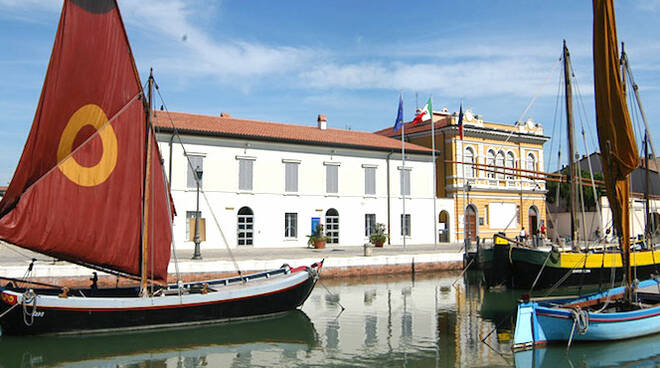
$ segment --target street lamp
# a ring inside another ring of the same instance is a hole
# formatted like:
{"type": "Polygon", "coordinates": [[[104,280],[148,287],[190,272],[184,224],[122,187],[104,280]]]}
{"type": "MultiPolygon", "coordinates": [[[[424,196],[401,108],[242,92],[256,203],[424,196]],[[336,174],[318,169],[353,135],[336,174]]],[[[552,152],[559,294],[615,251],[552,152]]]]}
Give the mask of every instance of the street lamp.
{"type": "Polygon", "coordinates": [[[198,165],[194,171],[196,177],[197,191],[196,206],[195,221],[195,225],[194,244],[195,244],[193,257],[191,258],[194,260],[200,260],[202,259],[200,251],[199,221],[200,214],[199,205],[199,199],[200,183],[203,175],[203,171],[198,165]]]}

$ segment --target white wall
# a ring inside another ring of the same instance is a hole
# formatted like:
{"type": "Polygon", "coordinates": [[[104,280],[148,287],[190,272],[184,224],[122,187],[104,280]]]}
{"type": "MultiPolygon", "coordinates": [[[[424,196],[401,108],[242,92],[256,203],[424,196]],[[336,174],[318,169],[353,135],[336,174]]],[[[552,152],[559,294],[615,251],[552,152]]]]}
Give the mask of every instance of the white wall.
{"type": "MultiPolygon", "coordinates": [[[[204,155],[203,189],[230,247],[237,247],[237,212],[244,206],[250,207],[254,214],[254,247],[303,247],[307,245],[307,236],[311,231],[311,217],[318,217],[325,225],[325,212],[332,207],[339,212],[339,246],[361,246],[368,240],[365,234],[365,214],[376,213],[376,221],[387,225],[387,205],[388,201],[387,180],[387,152],[372,151],[204,137],[183,137],[186,152],[204,155]],[[253,191],[239,191],[238,186],[238,161],[235,156],[253,156],[253,191]],[[297,193],[285,193],[285,172],[283,160],[299,160],[297,193]],[[338,173],[339,189],[337,194],[326,193],[326,175],[324,162],[339,163],[338,173]],[[284,235],[284,212],[298,213],[298,233],[295,239],[286,239],[284,235]],[[365,195],[364,165],[376,165],[376,195],[365,195]]],[[[406,213],[411,214],[411,237],[406,239],[407,244],[433,244],[433,220],[439,217],[433,215],[432,166],[430,155],[406,155],[406,166],[411,168],[411,195],[406,197],[406,213]]],[[[174,143],[172,151],[172,194],[178,215],[175,219],[175,240],[179,248],[193,247],[193,243],[185,240],[186,211],[195,211],[196,188],[187,188],[187,160],[181,145],[174,143]]],[[[402,198],[400,194],[400,154],[394,153],[390,156],[391,244],[402,244],[400,217],[402,210],[402,198]]],[[[202,246],[209,248],[225,248],[213,219],[209,207],[201,195],[200,209],[206,221],[207,239],[202,246]]],[[[165,170],[169,172],[169,136],[161,135],[159,139],[165,170]]],[[[453,219],[453,200],[438,199],[436,205],[438,214],[443,210],[449,211],[453,219]]]]}

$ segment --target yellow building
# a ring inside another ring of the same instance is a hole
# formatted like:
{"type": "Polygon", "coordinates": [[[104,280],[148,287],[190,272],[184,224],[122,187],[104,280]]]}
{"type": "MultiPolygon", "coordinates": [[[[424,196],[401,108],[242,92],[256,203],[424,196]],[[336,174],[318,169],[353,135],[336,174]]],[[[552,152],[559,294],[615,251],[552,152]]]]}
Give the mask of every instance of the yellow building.
{"type": "MultiPolygon", "coordinates": [[[[438,213],[440,242],[446,239],[448,231],[454,231],[457,241],[469,236],[471,240],[489,238],[498,232],[503,232],[512,237],[520,234],[522,226],[528,236],[537,234],[542,224],[546,223],[545,195],[546,191],[545,181],[537,178],[534,172],[543,171],[543,145],[551,137],[544,136],[542,125],[530,120],[512,125],[488,122],[468,109],[463,114],[463,140],[459,136],[458,113],[450,113],[445,109],[433,113],[436,155],[436,181],[437,197],[454,199],[455,215],[453,219],[446,213],[438,213]]],[[[416,125],[408,122],[405,127],[405,141],[432,148],[430,118],[416,125]]],[[[376,133],[400,139],[401,129],[396,134],[389,128],[376,133]]]]}

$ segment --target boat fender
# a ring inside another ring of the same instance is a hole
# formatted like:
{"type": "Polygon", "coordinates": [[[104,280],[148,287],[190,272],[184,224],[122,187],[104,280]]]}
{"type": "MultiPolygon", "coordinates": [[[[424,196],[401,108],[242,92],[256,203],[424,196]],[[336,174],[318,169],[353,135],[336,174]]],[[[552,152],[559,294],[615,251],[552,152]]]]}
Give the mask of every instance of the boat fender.
{"type": "Polygon", "coordinates": [[[550,252],[550,261],[553,263],[558,263],[560,259],[560,255],[559,251],[555,248],[553,247],[550,252]]]}

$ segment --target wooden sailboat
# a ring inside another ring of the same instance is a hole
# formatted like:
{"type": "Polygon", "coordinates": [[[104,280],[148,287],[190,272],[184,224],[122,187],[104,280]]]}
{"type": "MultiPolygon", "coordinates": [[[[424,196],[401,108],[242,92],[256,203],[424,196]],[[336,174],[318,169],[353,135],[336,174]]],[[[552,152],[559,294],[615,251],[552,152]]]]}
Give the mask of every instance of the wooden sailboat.
{"type": "MultiPolygon", "coordinates": [[[[570,55],[564,41],[563,53],[569,156],[569,175],[571,206],[571,239],[573,250],[559,250],[556,243],[550,248],[534,248],[513,244],[506,258],[507,262],[501,262],[496,266],[500,269],[492,275],[497,280],[502,280],[502,275],[510,276],[505,279],[507,286],[514,288],[527,289],[535,288],[540,289],[561,286],[605,285],[623,280],[625,266],[621,252],[613,248],[599,247],[599,249],[582,249],[578,244],[578,231],[576,221],[578,215],[577,200],[578,177],[574,157],[572,99],[570,69],[570,55]]],[[[650,242],[645,248],[633,251],[630,260],[638,279],[646,279],[660,270],[660,250],[656,250],[650,242]]],[[[496,236],[496,241],[512,242],[496,236]]],[[[487,284],[489,284],[488,277],[485,273],[487,284]]],[[[645,235],[650,240],[648,231],[645,235]]]]}
{"type": "Polygon", "coordinates": [[[607,186],[607,195],[613,210],[614,228],[619,240],[624,270],[624,286],[578,298],[559,298],[539,300],[526,300],[518,306],[517,318],[513,349],[524,349],[554,341],[568,341],[569,345],[573,340],[602,341],[626,339],[660,332],[660,278],[648,279],[637,284],[632,282],[629,229],[629,174],[638,166],[639,160],[637,148],[623,91],[620,74],[613,0],[594,0],[594,27],[593,42],[595,95],[599,145],[604,155],[604,175],[607,186]]]}
{"type": "Polygon", "coordinates": [[[0,239],[27,249],[98,270],[139,280],[139,286],[107,289],[33,289],[10,283],[1,288],[0,324],[3,334],[25,334],[58,333],[148,328],[209,322],[273,314],[295,309],[306,300],[317,280],[322,263],[294,268],[287,266],[263,273],[190,283],[167,284],[172,238],[171,224],[173,209],[159,151],[150,121],[152,76],[149,80],[149,93],[144,95],[116,0],[65,0],[51,58],[33,124],[15,174],[0,205],[0,239]]]}

